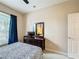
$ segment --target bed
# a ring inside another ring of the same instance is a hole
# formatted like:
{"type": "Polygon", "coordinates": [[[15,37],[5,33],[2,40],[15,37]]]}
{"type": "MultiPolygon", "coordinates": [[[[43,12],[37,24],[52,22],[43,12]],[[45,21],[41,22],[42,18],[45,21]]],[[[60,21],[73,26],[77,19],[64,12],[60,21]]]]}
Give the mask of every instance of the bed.
{"type": "Polygon", "coordinates": [[[41,59],[42,53],[42,51],[40,47],[35,46],[23,43],[18,42],[16,43],[15,43],[1,47],[0,48],[0,59],[41,59]]]}

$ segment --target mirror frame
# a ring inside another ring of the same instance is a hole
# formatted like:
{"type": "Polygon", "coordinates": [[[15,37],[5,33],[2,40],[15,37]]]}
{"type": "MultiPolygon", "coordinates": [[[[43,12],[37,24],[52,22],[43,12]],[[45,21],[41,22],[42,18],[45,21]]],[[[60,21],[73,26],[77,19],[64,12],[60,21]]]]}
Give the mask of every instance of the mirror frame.
{"type": "Polygon", "coordinates": [[[44,37],[44,22],[38,22],[40,23],[36,23],[36,34],[37,36],[41,36],[44,37]],[[37,33],[39,32],[38,28],[40,28],[40,32],[41,31],[43,32],[37,33]],[[41,33],[41,34],[40,35],[40,33],[41,33]]]}

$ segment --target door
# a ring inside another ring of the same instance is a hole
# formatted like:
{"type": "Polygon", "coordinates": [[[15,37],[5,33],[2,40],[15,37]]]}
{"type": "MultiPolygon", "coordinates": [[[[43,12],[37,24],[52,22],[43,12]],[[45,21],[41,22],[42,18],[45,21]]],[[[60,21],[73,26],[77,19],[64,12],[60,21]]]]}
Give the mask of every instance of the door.
{"type": "Polygon", "coordinates": [[[79,57],[78,58],[79,54],[79,13],[71,13],[73,14],[69,14],[68,17],[68,55],[73,58],[78,59],[79,57]]]}

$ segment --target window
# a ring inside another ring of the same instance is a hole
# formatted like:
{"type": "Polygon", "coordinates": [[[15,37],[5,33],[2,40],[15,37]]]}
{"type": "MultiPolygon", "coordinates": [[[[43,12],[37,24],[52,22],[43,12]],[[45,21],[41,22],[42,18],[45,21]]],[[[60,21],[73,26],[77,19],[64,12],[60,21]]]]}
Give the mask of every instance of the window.
{"type": "Polygon", "coordinates": [[[8,43],[8,38],[9,36],[8,37],[9,33],[9,29],[10,19],[10,15],[0,12],[0,45],[8,43]]]}

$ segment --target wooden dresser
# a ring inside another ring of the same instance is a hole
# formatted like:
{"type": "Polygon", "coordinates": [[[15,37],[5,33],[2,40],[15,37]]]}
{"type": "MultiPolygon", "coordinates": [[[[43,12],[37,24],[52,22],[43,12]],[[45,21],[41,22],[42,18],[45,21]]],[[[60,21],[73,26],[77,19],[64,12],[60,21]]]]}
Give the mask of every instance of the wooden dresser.
{"type": "Polygon", "coordinates": [[[24,43],[26,43],[37,46],[42,48],[42,50],[45,50],[45,39],[42,37],[34,37],[24,36],[24,43]]]}

